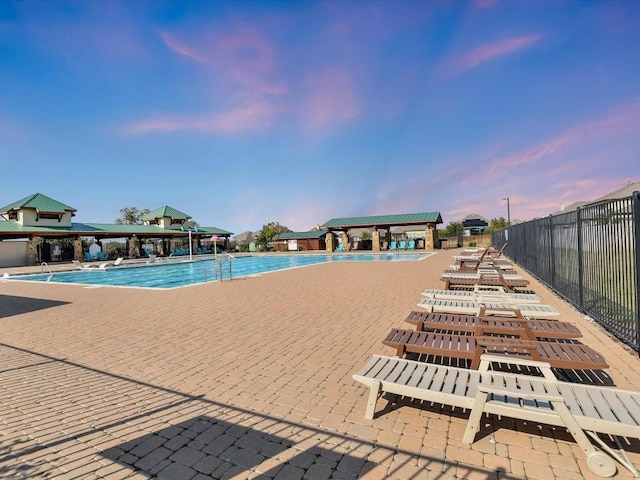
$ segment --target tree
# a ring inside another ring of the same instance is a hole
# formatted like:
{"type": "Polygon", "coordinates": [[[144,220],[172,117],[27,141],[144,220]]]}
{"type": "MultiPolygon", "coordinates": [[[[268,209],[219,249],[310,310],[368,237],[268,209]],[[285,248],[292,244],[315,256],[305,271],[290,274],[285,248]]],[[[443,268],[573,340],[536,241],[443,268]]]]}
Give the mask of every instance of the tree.
{"type": "Polygon", "coordinates": [[[124,207],[120,209],[121,217],[115,220],[115,224],[138,225],[143,224],[142,217],[151,211],[148,209],[142,209],[140,210],[136,207],[124,207]]]}
{"type": "Polygon", "coordinates": [[[504,217],[499,217],[501,218],[492,218],[490,221],[488,228],[485,229],[483,233],[486,234],[490,234],[495,231],[506,228],[508,226],[508,222],[507,221],[504,217]]]}
{"type": "Polygon", "coordinates": [[[275,238],[280,234],[291,231],[287,226],[281,225],[277,222],[270,222],[267,224],[263,225],[262,229],[258,233],[256,237],[256,242],[265,246],[274,241],[275,238]]]}
{"type": "Polygon", "coordinates": [[[191,229],[195,229],[200,226],[199,223],[191,219],[190,220],[186,220],[183,225],[183,229],[186,231],[191,228],[191,229]]]}
{"type": "Polygon", "coordinates": [[[449,224],[443,231],[444,236],[451,237],[456,236],[463,235],[464,230],[461,222],[450,222],[449,224]]]}

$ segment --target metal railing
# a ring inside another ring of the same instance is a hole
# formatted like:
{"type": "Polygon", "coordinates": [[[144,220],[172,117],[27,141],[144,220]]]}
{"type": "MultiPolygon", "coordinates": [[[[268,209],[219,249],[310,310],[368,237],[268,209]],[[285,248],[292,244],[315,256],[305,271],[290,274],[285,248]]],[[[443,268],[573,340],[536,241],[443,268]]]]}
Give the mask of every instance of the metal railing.
{"type": "Polygon", "coordinates": [[[46,262],[42,262],[41,265],[41,274],[44,274],[45,270],[45,266],[48,273],[49,273],[49,277],[47,278],[47,282],[50,281],[53,276],[53,274],[49,266],[46,262]]]}
{"type": "Polygon", "coordinates": [[[213,280],[218,280],[223,281],[225,268],[228,269],[228,279],[230,280],[233,278],[232,273],[232,263],[235,257],[228,253],[224,252],[217,255],[209,267],[205,268],[204,273],[205,281],[208,281],[208,275],[211,274],[213,275],[213,280]]]}
{"type": "Polygon", "coordinates": [[[634,192],[631,197],[604,202],[567,212],[514,225],[493,233],[492,244],[500,248],[507,241],[506,255],[625,343],[640,353],[640,251],[640,192],[634,192]]]}

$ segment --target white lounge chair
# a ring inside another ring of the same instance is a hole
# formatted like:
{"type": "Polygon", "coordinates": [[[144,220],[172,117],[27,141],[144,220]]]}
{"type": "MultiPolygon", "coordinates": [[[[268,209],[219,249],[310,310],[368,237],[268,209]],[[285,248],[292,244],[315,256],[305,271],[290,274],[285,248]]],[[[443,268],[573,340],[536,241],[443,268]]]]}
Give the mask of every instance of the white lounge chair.
{"type": "Polygon", "coordinates": [[[485,315],[506,315],[520,317],[543,318],[559,315],[559,311],[552,306],[540,304],[515,303],[511,303],[507,301],[499,302],[485,302],[454,300],[443,300],[426,298],[419,301],[417,305],[431,312],[458,313],[463,314],[484,316],[485,315]]]}
{"type": "Polygon", "coordinates": [[[584,385],[557,381],[548,363],[499,356],[483,355],[479,370],[475,371],[378,355],[374,355],[360,371],[353,375],[354,379],[370,388],[365,414],[365,418],[373,419],[378,398],[384,392],[422,400],[471,410],[463,440],[467,443],[473,443],[483,413],[566,427],[587,456],[587,464],[592,471],[601,476],[612,476],[617,471],[613,459],[592,445],[587,435],[637,477],[638,472],[623,451],[619,454],[611,449],[598,437],[597,433],[640,439],[640,393],[622,390],[615,388],[584,385]],[[495,362],[540,369],[544,378],[518,374],[490,372],[488,367],[495,362]]]}
{"type": "Polygon", "coordinates": [[[74,260],[72,262],[76,269],[83,270],[103,270],[113,266],[118,266],[123,262],[123,257],[118,257],[113,263],[109,262],[104,262],[98,265],[95,264],[87,265],[82,264],[80,261],[74,260]]]}
{"type": "Polygon", "coordinates": [[[462,300],[485,303],[485,302],[494,303],[540,303],[540,297],[534,294],[511,293],[496,291],[487,291],[474,289],[474,291],[451,290],[435,289],[427,289],[422,292],[422,295],[427,298],[442,300],[462,300]]]}
{"type": "Polygon", "coordinates": [[[106,269],[109,264],[108,262],[105,262],[98,265],[94,264],[90,265],[85,265],[81,263],[82,262],[76,260],[72,260],[72,262],[76,269],[81,270],[99,270],[106,269]]]}

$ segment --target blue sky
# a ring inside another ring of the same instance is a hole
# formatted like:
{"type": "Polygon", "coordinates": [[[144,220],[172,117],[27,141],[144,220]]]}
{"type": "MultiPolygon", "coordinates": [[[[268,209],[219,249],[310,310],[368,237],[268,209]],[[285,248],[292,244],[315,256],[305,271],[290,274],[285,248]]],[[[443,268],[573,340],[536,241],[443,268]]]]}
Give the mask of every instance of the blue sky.
{"type": "Polygon", "coordinates": [[[202,226],[215,226],[239,233],[275,220],[295,230],[306,230],[335,217],[440,211],[446,224],[476,212],[488,218],[506,216],[505,196],[510,198],[511,218],[526,220],[558,210],[561,203],[593,199],[640,178],[640,2],[628,1],[363,1],[138,1],[0,2],[0,166],[3,178],[0,201],[3,206],[38,191],[77,208],[76,222],[113,222],[125,206],[154,209],[167,204],[192,216],[202,226]]]}

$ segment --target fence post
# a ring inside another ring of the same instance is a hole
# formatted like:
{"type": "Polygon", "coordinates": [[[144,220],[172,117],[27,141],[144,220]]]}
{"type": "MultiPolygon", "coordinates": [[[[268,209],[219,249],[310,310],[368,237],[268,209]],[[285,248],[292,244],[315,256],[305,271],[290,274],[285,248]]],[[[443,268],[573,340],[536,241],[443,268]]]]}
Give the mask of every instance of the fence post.
{"type": "Polygon", "coordinates": [[[578,301],[580,309],[584,312],[584,281],[583,262],[582,227],[582,216],[581,207],[576,208],[577,220],[577,237],[578,259],[578,290],[579,288],[578,297],[579,297],[578,301]]]}
{"type": "Polygon", "coordinates": [[[633,221],[635,233],[635,263],[636,297],[636,348],[639,354],[640,352],[640,191],[634,191],[632,195],[632,201],[633,221]]]}
{"type": "Polygon", "coordinates": [[[550,241],[549,243],[550,247],[550,251],[548,256],[550,263],[551,284],[555,289],[555,251],[554,240],[553,221],[553,217],[550,213],[549,218],[549,231],[550,241]]]}

